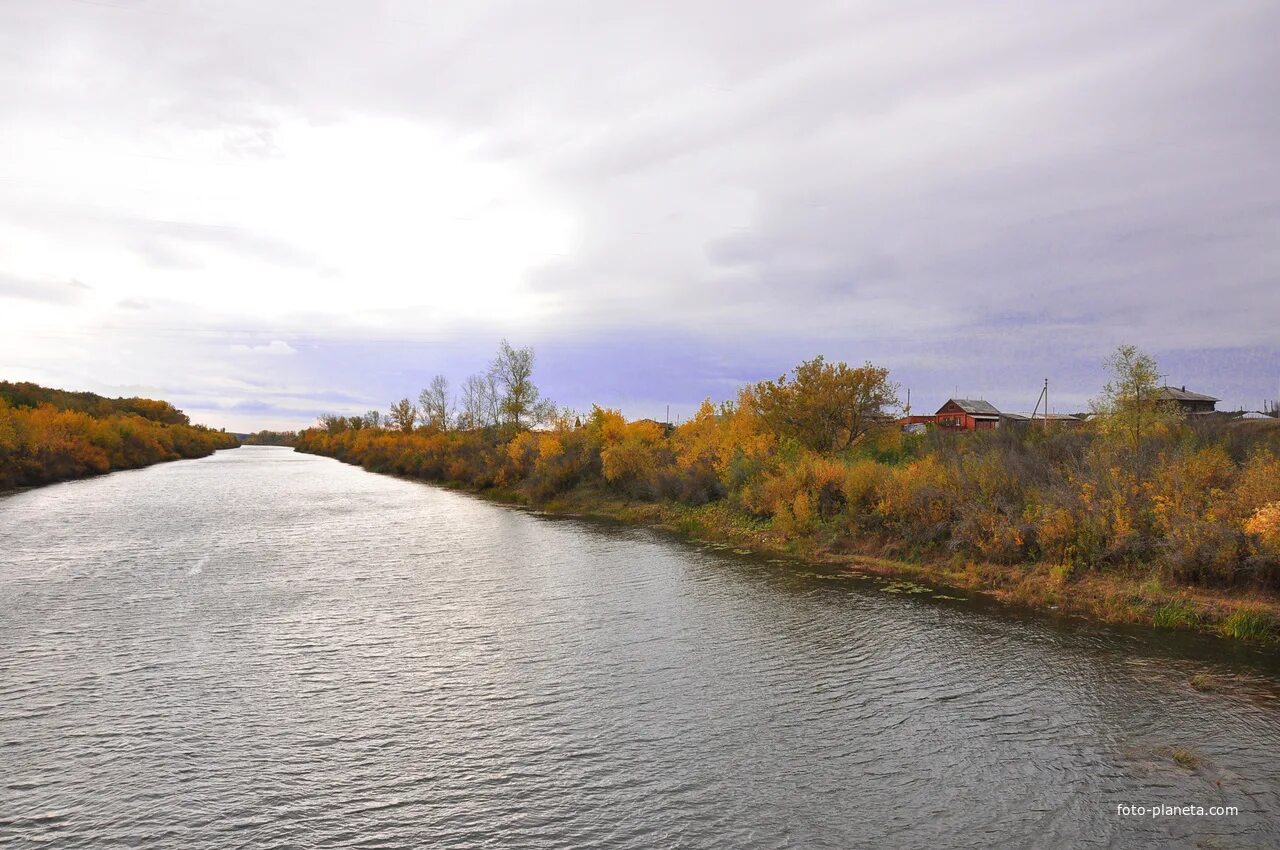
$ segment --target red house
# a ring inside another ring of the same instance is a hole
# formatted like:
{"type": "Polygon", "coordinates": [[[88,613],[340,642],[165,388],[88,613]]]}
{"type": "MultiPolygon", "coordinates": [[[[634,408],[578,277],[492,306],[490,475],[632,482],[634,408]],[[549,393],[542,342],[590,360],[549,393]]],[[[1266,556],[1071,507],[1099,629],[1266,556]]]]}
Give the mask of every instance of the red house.
{"type": "Polygon", "coordinates": [[[950,399],[934,414],[933,420],[939,429],[950,431],[969,431],[995,429],[999,426],[1000,412],[986,400],[950,399]]]}

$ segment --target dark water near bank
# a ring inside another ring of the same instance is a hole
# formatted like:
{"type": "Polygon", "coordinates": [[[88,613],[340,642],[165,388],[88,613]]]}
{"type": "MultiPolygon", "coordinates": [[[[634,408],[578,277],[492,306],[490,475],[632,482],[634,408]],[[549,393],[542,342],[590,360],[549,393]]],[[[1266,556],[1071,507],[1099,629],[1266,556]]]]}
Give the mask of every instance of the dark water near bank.
{"type": "Polygon", "coordinates": [[[683,544],[653,532],[541,517],[281,449],[249,448],[0,498],[0,847],[954,847],[1280,847],[1280,670],[1273,656],[1204,638],[1111,629],[917,594],[890,594],[883,585],[683,544]],[[1235,817],[1117,817],[1116,804],[1238,806],[1235,817]],[[1212,673],[1225,690],[1201,695],[1186,682],[1194,672],[1212,673]],[[1170,756],[1176,746],[1193,749],[1201,764],[1188,770],[1170,756]]]}

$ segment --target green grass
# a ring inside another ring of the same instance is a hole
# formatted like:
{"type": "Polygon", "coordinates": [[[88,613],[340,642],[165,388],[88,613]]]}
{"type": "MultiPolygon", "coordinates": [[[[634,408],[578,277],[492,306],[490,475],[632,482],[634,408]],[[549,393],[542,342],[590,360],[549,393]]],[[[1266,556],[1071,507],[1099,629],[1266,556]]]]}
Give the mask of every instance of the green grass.
{"type": "Polygon", "coordinates": [[[1192,688],[1201,692],[1211,692],[1218,689],[1217,683],[1208,674],[1200,673],[1192,676],[1189,681],[1192,688]]]}
{"type": "Polygon", "coordinates": [[[1241,607],[1224,620],[1219,627],[1220,634],[1227,637],[1243,640],[1265,640],[1271,636],[1274,626],[1271,616],[1265,609],[1254,607],[1241,607]]]}
{"type": "Polygon", "coordinates": [[[1176,629],[1181,628],[1194,628],[1200,619],[1190,604],[1184,600],[1177,600],[1157,607],[1152,614],[1152,624],[1158,628],[1176,629]]]}
{"type": "Polygon", "coordinates": [[[1172,750],[1172,758],[1180,766],[1189,770],[1193,770],[1200,766],[1202,759],[1196,751],[1188,748],[1183,748],[1179,747],[1172,750]]]}

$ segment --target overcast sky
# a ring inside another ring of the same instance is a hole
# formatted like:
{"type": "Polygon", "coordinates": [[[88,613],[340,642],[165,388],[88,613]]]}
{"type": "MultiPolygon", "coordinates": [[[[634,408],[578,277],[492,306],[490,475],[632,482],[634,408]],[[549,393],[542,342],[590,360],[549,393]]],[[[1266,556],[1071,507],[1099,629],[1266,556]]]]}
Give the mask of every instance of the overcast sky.
{"type": "Polygon", "coordinates": [[[111,394],[143,394],[172,400],[200,421],[234,430],[305,425],[321,411],[358,412],[416,392],[439,371],[456,384],[485,365],[501,337],[537,349],[539,385],[557,401],[582,409],[595,400],[636,416],[677,415],[814,355],[888,366],[922,413],[956,393],[1027,411],[1048,376],[1056,410],[1080,409],[1104,381],[1101,360],[1121,341],[1155,353],[1169,381],[1252,409],[1280,394],[1280,11],[1276,3],[550,2],[259,2],[248,0],[0,0],[0,377],[111,394]]]}

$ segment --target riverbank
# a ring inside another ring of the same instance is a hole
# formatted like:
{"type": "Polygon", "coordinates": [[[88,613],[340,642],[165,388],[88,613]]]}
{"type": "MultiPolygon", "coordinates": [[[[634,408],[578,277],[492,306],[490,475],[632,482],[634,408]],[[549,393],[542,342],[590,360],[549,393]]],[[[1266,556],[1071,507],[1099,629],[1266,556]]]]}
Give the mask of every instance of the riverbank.
{"type": "Polygon", "coordinates": [[[205,457],[220,449],[236,448],[240,443],[234,435],[191,423],[185,414],[166,401],[140,398],[107,398],[92,393],[57,390],[29,383],[0,382],[0,493],[100,475],[114,471],[141,468],[166,461],[205,457]]]}
{"type": "Polygon", "coordinates": [[[582,487],[538,504],[516,491],[498,487],[474,488],[456,483],[426,482],[495,502],[522,507],[553,516],[590,518],[661,529],[693,542],[711,542],[746,552],[844,568],[852,572],[919,581],[954,590],[979,594],[1002,603],[1083,616],[1105,622],[1143,625],[1157,629],[1191,630],[1271,646],[1280,645],[1280,599],[1255,591],[1242,592],[1166,584],[1153,576],[1154,571],[1098,572],[1071,575],[1060,566],[1042,563],[1002,565],[961,558],[926,557],[914,559],[887,556],[883,545],[873,541],[828,546],[811,539],[790,539],[776,531],[768,521],[753,520],[720,502],[694,507],[670,503],[630,501],[592,487],[582,487]]]}
{"type": "Polygon", "coordinates": [[[208,457],[220,451],[228,451],[240,448],[239,444],[211,449],[194,454],[156,459],[130,466],[113,467],[102,471],[90,471],[68,477],[42,480],[19,485],[0,486],[0,497],[8,496],[57,484],[100,478],[121,472],[137,471],[151,467],[186,460],[195,460],[208,457]]]}
{"type": "Polygon", "coordinates": [[[999,429],[969,434],[907,434],[893,427],[872,427],[841,446],[770,412],[770,385],[744,388],[736,403],[704,404],[695,416],[675,427],[649,420],[628,421],[618,412],[595,407],[587,417],[565,413],[537,432],[510,424],[476,428],[388,427],[333,416],[297,435],[297,450],[336,458],[368,469],[500,496],[549,512],[600,516],[655,525],[741,549],[906,576],[981,593],[1009,602],[1164,628],[1202,629],[1245,640],[1274,641],[1280,628],[1280,430],[1186,420],[1169,411],[1162,427],[1133,443],[1111,418],[1101,417],[1072,429],[999,429]]]}
{"type": "Polygon", "coordinates": [[[914,560],[886,557],[875,544],[838,550],[807,540],[788,540],[773,532],[767,523],[755,522],[720,503],[693,508],[675,505],[598,501],[579,495],[538,507],[546,513],[597,517],[667,529],[693,540],[705,540],[756,553],[783,556],[809,562],[846,567],[854,571],[890,577],[921,580],[959,590],[980,593],[1001,602],[1082,615],[1107,622],[1140,624],[1158,628],[1193,629],[1226,637],[1275,644],[1280,642],[1280,600],[1255,592],[1236,594],[1221,590],[1169,586],[1148,575],[1107,573],[1066,576],[1061,568],[1051,564],[1001,565],[956,558],[929,558],[914,560]]]}

